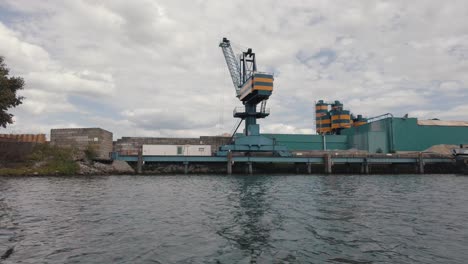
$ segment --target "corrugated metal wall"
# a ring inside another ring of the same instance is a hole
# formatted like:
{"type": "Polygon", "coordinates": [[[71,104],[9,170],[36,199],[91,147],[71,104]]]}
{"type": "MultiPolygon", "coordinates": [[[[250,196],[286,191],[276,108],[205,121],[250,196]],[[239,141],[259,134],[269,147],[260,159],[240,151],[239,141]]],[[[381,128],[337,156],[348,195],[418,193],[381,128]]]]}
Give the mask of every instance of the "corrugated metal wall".
{"type": "MultiPolygon", "coordinates": [[[[277,144],[286,145],[290,151],[302,151],[319,150],[323,150],[323,139],[322,135],[302,134],[262,134],[262,135],[276,140],[277,144]]],[[[326,146],[327,150],[344,150],[348,149],[347,136],[339,135],[325,135],[326,146]]]]}
{"type": "Polygon", "coordinates": [[[391,139],[390,135],[392,123],[390,119],[381,120],[348,129],[342,130],[341,134],[348,137],[348,148],[353,149],[365,150],[371,153],[387,153],[391,151],[392,147],[391,139]]]}
{"type": "Polygon", "coordinates": [[[387,118],[367,124],[361,126],[348,129],[342,131],[342,135],[348,136],[349,148],[354,148],[362,150],[366,150],[372,153],[381,152],[386,153],[396,151],[423,151],[435,145],[444,144],[456,145],[463,144],[468,144],[468,127],[464,126],[446,126],[424,125],[417,125],[417,118],[387,118]]]}
{"type": "Polygon", "coordinates": [[[417,125],[417,118],[393,118],[395,145],[395,149],[398,151],[425,150],[434,145],[443,144],[457,145],[462,144],[468,144],[468,127],[464,126],[447,126],[425,125],[417,125]]]}

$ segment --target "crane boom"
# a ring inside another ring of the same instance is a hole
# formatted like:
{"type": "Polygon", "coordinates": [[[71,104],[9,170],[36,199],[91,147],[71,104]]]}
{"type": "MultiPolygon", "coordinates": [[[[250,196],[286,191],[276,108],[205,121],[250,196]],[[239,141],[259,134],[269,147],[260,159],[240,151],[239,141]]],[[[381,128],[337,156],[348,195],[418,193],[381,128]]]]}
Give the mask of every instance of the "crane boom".
{"type": "Polygon", "coordinates": [[[219,45],[222,49],[228,68],[236,91],[236,95],[239,95],[242,83],[241,82],[241,73],[240,66],[234,53],[231,46],[230,42],[227,38],[223,38],[222,42],[219,45]]]}

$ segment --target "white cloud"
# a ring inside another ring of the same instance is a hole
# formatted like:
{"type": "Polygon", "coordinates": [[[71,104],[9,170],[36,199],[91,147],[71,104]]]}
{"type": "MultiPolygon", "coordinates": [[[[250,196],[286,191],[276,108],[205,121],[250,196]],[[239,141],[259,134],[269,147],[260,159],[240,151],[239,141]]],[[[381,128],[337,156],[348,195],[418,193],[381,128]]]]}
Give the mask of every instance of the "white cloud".
{"type": "Polygon", "coordinates": [[[218,43],[223,36],[229,37],[236,47],[252,47],[257,54],[259,69],[276,71],[275,90],[268,104],[273,114],[260,122],[265,132],[304,133],[314,132],[314,100],[341,100],[353,113],[371,116],[391,112],[398,116],[407,113],[429,116],[455,109],[459,112],[452,118],[468,119],[468,111],[460,111],[468,98],[468,34],[465,24],[468,8],[465,1],[452,1],[450,5],[420,1],[338,1],[272,1],[239,2],[205,1],[88,1],[46,1],[4,0],[0,7],[11,15],[0,19],[0,51],[13,73],[24,77],[27,84],[25,103],[16,110],[18,126],[34,128],[60,125],[99,126],[112,131],[118,136],[132,135],[153,136],[185,136],[212,135],[230,131],[236,122],[231,116],[231,109],[242,105],[236,98],[218,43]],[[69,99],[74,95],[94,99],[84,105],[69,99]],[[48,118],[30,118],[47,114],[48,118]]]}

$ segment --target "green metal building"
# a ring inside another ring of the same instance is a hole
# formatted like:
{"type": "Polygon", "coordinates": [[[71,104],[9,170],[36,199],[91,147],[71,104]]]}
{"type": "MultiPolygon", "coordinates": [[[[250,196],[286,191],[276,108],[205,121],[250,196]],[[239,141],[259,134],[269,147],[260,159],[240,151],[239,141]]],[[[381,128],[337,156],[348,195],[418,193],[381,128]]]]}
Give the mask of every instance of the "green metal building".
{"type": "Polygon", "coordinates": [[[363,125],[342,130],[340,135],[330,135],[294,134],[262,134],[265,136],[272,139],[278,144],[286,146],[291,151],[305,151],[322,150],[325,148],[328,150],[340,150],[355,149],[367,151],[370,153],[388,153],[406,151],[423,151],[435,145],[444,144],[456,145],[463,144],[468,144],[468,122],[460,121],[420,120],[416,118],[399,118],[390,117],[371,122],[363,125]]]}
{"type": "Polygon", "coordinates": [[[299,151],[322,150],[325,148],[329,150],[344,150],[348,149],[348,137],[341,135],[325,135],[327,136],[308,134],[262,134],[265,136],[274,140],[277,144],[286,146],[289,151],[299,151]]]}
{"type": "Polygon", "coordinates": [[[451,144],[456,145],[468,143],[468,122],[456,121],[424,120],[420,121],[416,118],[398,118],[391,117],[372,122],[361,126],[348,129],[342,131],[342,135],[348,136],[348,147],[362,150],[366,150],[371,153],[381,152],[385,153],[403,151],[423,151],[435,145],[444,144],[451,144]]]}

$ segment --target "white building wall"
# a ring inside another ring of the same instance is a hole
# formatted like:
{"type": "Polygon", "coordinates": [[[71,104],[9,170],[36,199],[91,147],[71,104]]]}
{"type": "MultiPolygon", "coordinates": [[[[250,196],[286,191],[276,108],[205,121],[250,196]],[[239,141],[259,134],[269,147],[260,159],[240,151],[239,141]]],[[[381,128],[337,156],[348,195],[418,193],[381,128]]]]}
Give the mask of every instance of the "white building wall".
{"type": "Polygon", "coordinates": [[[151,155],[158,156],[211,156],[211,145],[142,145],[142,155],[145,156],[151,155]]]}

